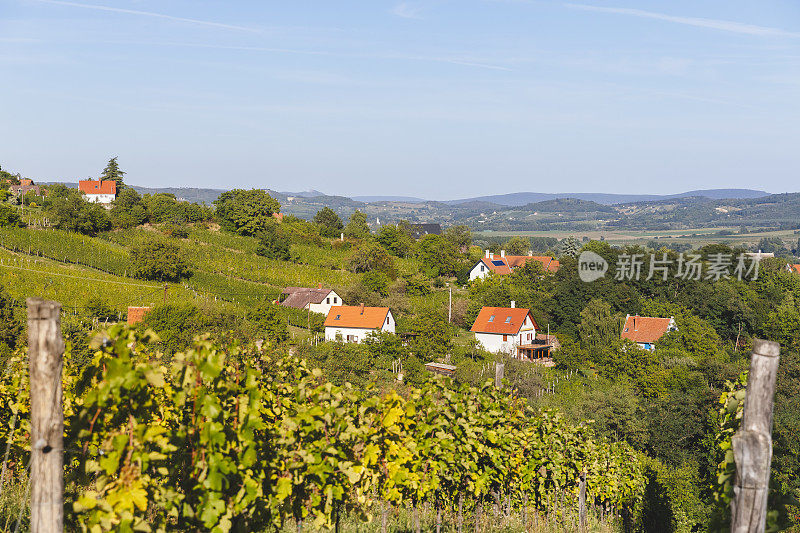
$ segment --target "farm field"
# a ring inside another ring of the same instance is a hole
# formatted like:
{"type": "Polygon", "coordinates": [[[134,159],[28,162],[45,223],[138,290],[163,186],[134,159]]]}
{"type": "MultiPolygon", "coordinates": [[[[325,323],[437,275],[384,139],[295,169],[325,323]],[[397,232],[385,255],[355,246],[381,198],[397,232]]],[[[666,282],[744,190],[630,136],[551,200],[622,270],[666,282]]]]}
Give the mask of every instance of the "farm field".
{"type": "Polygon", "coordinates": [[[581,239],[586,236],[591,240],[598,240],[603,239],[613,245],[646,244],[653,240],[663,240],[667,243],[685,243],[700,246],[711,243],[723,242],[734,245],[739,244],[756,245],[760,239],[767,237],[778,237],[789,243],[796,243],[800,235],[796,230],[767,231],[737,234],[738,228],[725,227],[715,228],[697,228],[681,230],[608,231],[591,231],[587,232],[573,231],[483,231],[474,233],[476,239],[487,238],[510,238],[515,236],[530,237],[549,237],[561,239],[571,236],[581,239]],[[718,233],[725,230],[735,232],[731,236],[718,233]]]}

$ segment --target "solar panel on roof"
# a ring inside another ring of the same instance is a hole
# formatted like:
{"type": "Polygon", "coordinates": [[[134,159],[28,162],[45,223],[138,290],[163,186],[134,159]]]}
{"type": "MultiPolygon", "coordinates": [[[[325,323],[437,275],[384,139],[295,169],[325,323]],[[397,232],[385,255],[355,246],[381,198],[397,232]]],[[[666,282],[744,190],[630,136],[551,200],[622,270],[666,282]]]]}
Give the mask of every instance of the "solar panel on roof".
{"type": "Polygon", "coordinates": [[[498,260],[493,260],[492,263],[495,266],[503,266],[506,264],[502,261],[498,260]]]}

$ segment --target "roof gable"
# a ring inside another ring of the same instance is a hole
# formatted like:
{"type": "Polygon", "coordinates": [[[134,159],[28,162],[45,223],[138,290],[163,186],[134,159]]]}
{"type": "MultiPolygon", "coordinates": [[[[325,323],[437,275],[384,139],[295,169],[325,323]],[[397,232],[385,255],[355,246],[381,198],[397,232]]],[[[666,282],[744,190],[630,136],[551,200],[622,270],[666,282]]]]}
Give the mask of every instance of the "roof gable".
{"type": "Polygon", "coordinates": [[[283,290],[282,295],[288,295],[285,299],[279,303],[281,306],[303,309],[310,303],[319,304],[333,291],[330,289],[318,289],[299,287],[288,287],[283,290]]]}
{"type": "Polygon", "coordinates": [[[381,328],[390,312],[389,307],[337,306],[332,306],[328,314],[324,326],[327,327],[360,328],[367,329],[377,329],[381,328]]]}
{"type": "Polygon", "coordinates": [[[112,180],[79,180],[79,189],[84,194],[111,194],[116,195],[116,182],[112,180]]]}
{"type": "Polygon", "coordinates": [[[500,256],[497,255],[490,258],[485,257],[480,260],[492,271],[500,275],[509,274],[515,269],[523,266],[530,261],[540,262],[544,271],[554,273],[559,269],[560,265],[558,260],[549,256],[514,256],[510,255],[500,256]]]}
{"type": "Polygon", "coordinates": [[[654,343],[660,339],[663,335],[669,331],[670,327],[674,322],[672,318],[645,317],[639,316],[627,316],[621,335],[621,339],[628,339],[638,343],[654,343]]]}
{"type": "Polygon", "coordinates": [[[530,317],[530,320],[533,326],[538,329],[536,323],[531,314],[529,309],[519,308],[489,307],[483,307],[479,313],[470,331],[477,333],[486,333],[510,335],[515,335],[519,332],[523,325],[526,317],[530,317]]]}

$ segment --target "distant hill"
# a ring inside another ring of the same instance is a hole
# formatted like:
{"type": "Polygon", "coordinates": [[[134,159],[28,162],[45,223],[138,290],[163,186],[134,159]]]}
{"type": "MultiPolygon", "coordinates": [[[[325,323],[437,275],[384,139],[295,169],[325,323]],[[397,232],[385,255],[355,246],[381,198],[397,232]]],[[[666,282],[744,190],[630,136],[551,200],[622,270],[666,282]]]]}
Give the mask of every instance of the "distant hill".
{"type": "Polygon", "coordinates": [[[698,190],[670,195],[652,195],[601,193],[545,193],[525,192],[486,196],[446,201],[450,205],[456,205],[472,202],[485,202],[507,206],[517,207],[544,201],[565,198],[571,198],[599,203],[599,204],[610,205],[647,201],[655,201],[667,199],[699,196],[714,199],[740,199],[757,198],[770,195],[764,191],[745,189],[712,189],[708,190],[698,190]]]}
{"type": "Polygon", "coordinates": [[[368,203],[379,202],[394,202],[417,203],[423,203],[427,201],[417,197],[395,196],[354,196],[350,198],[357,201],[368,203]]]}

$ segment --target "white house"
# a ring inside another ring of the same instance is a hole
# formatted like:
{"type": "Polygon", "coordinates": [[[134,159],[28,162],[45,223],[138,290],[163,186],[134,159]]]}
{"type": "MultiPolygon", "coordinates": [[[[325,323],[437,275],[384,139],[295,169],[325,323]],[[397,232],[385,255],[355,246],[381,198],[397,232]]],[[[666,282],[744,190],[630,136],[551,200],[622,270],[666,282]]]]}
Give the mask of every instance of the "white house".
{"type": "Polygon", "coordinates": [[[291,287],[285,288],[281,294],[278,303],[282,306],[298,309],[309,310],[312,312],[327,315],[331,307],[343,305],[341,297],[332,289],[324,289],[320,283],[317,288],[291,287]]]}
{"type": "Polygon", "coordinates": [[[559,261],[552,257],[546,256],[534,256],[530,253],[525,256],[517,256],[507,255],[503,249],[498,256],[486,250],[485,255],[472,269],[469,276],[470,281],[485,278],[491,271],[498,275],[504,275],[509,274],[515,269],[525,265],[528,261],[536,261],[540,263],[545,272],[549,272],[553,273],[557,271],[560,265],[559,261]]]}
{"type": "Polygon", "coordinates": [[[396,322],[388,307],[366,307],[362,305],[356,306],[335,306],[331,307],[325,322],[325,341],[335,341],[339,335],[343,341],[348,342],[360,343],[370,334],[381,331],[394,334],[396,322]]]}
{"type": "Polygon", "coordinates": [[[651,351],[655,349],[655,344],[666,332],[677,330],[677,326],[673,317],[666,318],[635,316],[627,315],[621,336],[622,339],[628,339],[634,342],[640,347],[651,351]]]}
{"type": "Polygon", "coordinates": [[[497,307],[483,307],[479,313],[471,329],[475,333],[475,337],[479,344],[487,351],[508,353],[516,357],[520,354],[519,348],[534,345],[536,340],[536,331],[538,327],[529,309],[516,308],[515,303],[511,302],[511,308],[497,307]]]}
{"type": "Polygon", "coordinates": [[[85,199],[89,202],[102,204],[108,206],[115,200],[117,191],[116,186],[116,182],[112,180],[79,180],[79,188],[85,199]]]}

